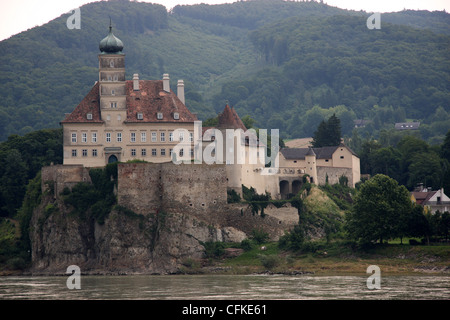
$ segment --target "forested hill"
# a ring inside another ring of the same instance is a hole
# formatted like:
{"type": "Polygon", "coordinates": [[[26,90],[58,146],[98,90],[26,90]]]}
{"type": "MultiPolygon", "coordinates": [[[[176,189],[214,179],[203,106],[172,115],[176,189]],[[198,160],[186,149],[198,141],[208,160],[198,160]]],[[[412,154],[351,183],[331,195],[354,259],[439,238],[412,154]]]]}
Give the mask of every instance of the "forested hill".
{"type": "Polygon", "coordinates": [[[373,123],[365,129],[367,134],[376,134],[380,129],[393,127],[394,122],[408,119],[421,120],[424,138],[442,137],[450,125],[449,65],[450,19],[446,12],[406,11],[381,15],[381,30],[367,30],[366,21],[370,13],[343,10],[316,2],[291,2],[276,0],[250,1],[219,5],[176,6],[169,14],[162,5],[122,1],[96,2],[81,7],[81,29],[70,30],[65,26],[69,13],[47,23],[0,42],[0,142],[12,134],[23,134],[37,129],[59,127],[59,121],[78,104],[98,78],[98,42],[107,35],[110,16],[115,33],[125,44],[127,79],[138,72],[141,79],[161,79],[163,73],[170,73],[173,88],[178,79],[185,79],[187,105],[204,120],[217,114],[227,101],[236,108],[241,116],[250,115],[259,127],[281,128],[284,137],[301,137],[311,135],[321,120],[334,112],[340,117],[344,134],[350,134],[354,118],[372,119],[373,123]]]}

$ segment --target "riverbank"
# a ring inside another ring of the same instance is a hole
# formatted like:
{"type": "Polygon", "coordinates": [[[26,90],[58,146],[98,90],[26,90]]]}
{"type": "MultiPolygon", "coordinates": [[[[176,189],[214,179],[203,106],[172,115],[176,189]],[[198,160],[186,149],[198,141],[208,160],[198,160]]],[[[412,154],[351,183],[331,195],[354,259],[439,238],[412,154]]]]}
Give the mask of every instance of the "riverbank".
{"type": "Polygon", "coordinates": [[[262,245],[255,246],[249,250],[230,250],[234,256],[230,256],[225,248],[223,256],[195,261],[189,260],[184,263],[180,272],[190,274],[207,274],[211,273],[222,274],[277,274],[296,275],[303,274],[326,275],[365,275],[369,265],[377,265],[384,275],[422,275],[426,274],[435,275],[450,275],[450,245],[427,245],[392,244],[380,245],[363,251],[353,248],[349,245],[337,244],[332,244],[313,252],[293,252],[280,250],[277,243],[267,243],[262,245]]]}
{"type": "MultiPolygon", "coordinates": [[[[281,250],[278,245],[278,241],[260,244],[254,244],[246,250],[242,249],[239,244],[230,244],[222,250],[216,250],[217,255],[202,259],[185,259],[177,274],[234,274],[238,275],[259,274],[309,275],[328,276],[362,276],[367,275],[366,271],[369,265],[378,265],[383,275],[437,275],[450,276],[450,245],[438,244],[430,245],[384,244],[362,250],[356,248],[350,244],[340,243],[325,244],[318,249],[310,249],[310,251],[297,252],[281,250]]],[[[1,269],[0,276],[25,276],[32,274],[25,269],[19,270],[1,269]]],[[[132,275],[131,271],[123,270],[117,273],[86,272],[86,274],[107,275],[132,275]]]]}

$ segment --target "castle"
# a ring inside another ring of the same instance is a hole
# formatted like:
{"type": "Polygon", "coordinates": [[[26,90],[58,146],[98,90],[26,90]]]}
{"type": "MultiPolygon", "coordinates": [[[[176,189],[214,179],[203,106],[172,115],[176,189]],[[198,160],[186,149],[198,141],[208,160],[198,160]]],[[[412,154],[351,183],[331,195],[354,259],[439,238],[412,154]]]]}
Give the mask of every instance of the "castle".
{"type": "MultiPolygon", "coordinates": [[[[176,167],[178,162],[183,161],[185,166],[198,166],[198,170],[210,174],[213,180],[214,170],[220,170],[221,174],[217,182],[225,185],[222,191],[232,189],[241,194],[242,186],[253,187],[258,193],[269,192],[273,198],[283,199],[300,191],[304,175],[315,184],[336,183],[344,176],[353,188],[360,179],[359,159],[353,151],[343,144],[334,147],[314,148],[284,148],[275,153],[271,160],[271,167],[267,167],[264,161],[252,161],[252,155],[258,159],[265,159],[265,145],[261,143],[255,132],[247,129],[234,109],[227,105],[218,116],[218,125],[213,128],[202,128],[201,121],[185,106],[184,85],[183,80],[178,80],[176,95],[170,88],[170,79],[168,74],[164,74],[162,80],[140,80],[138,74],[134,74],[132,80],[125,80],[125,55],[122,51],[124,47],[122,41],[114,35],[110,25],[109,34],[99,43],[99,79],[78,106],[60,122],[63,128],[63,166],[59,169],[81,167],[102,167],[109,163],[118,161],[124,163],[131,160],[142,160],[155,164],[164,164],[163,168],[176,167]],[[216,164],[207,170],[203,169],[209,164],[216,164]]],[[[145,179],[145,175],[129,174],[130,179],[145,179]]],[[[211,201],[223,200],[223,195],[217,195],[211,201]]],[[[85,178],[83,174],[70,181],[77,181],[85,178]]],[[[177,183],[175,179],[167,179],[165,183],[177,183]]],[[[73,173],[82,169],[69,169],[73,173]]],[[[182,172],[177,169],[172,172],[182,172]]]]}

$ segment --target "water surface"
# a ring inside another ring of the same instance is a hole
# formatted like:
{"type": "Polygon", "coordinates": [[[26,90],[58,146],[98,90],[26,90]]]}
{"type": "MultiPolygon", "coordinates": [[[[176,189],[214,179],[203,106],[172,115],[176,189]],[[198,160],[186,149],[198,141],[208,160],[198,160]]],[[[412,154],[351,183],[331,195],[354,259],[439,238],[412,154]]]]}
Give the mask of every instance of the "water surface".
{"type": "Polygon", "coordinates": [[[29,276],[17,277],[0,277],[0,299],[57,299],[61,300],[72,299],[119,299],[182,300],[189,299],[232,300],[243,300],[300,299],[304,300],[313,299],[346,299],[409,300],[413,299],[440,300],[450,300],[450,276],[389,276],[381,277],[381,290],[367,289],[367,277],[361,276],[322,276],[246,275],[184,275],[156,276],[144,275],[122,276],[85,276],[81,275],[81,289],[68,289],[66,283],[68,277],[61,276],[55,277],[33,277],[29,276]]]}

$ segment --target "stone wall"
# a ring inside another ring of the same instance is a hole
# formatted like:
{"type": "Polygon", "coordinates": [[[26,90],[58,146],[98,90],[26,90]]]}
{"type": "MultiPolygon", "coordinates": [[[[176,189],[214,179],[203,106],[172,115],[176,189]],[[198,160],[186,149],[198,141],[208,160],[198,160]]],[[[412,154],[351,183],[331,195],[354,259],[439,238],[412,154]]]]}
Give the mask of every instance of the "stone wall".
{"type": "Polygon", "coordinates": [[[84,167],[81,165],[52,165],[50,166],[43,167],[41,171],[42,189],[43,192],[48,190],[49,188],[53,188],[54,193],[54,197],[56,197],[62,192],[65,187],[71,188],[75,185],[80,182],[91,182],[89,174],[89,169],[84,167]]]}
{"type": "Polygon", "coordinates": [[[339,183],[339,178],[344,175],[348,178],[349,187],[350,186],[355,187],[352,185],[353,179],[353,172],[352,168],[343,168],[329,167],[325,167],[317,166],[317,170],[318,182],[319,185],[325,185],[326,183],[326,178],[328,175],[328,182],[330,185],[334,184],[339,183]]]}
{"type": "Polygon", "coordinates": [[[187,164],[174,165],[173,163],[163,163],[159,164],[149,163],[120,163],[118,167],[118,204],[125,206],[139,214],[147,214],[156,213],[160,210],[184,210],[200,212],[208,212],[227,204],[227,179],[225,165],[187,164]]]}

